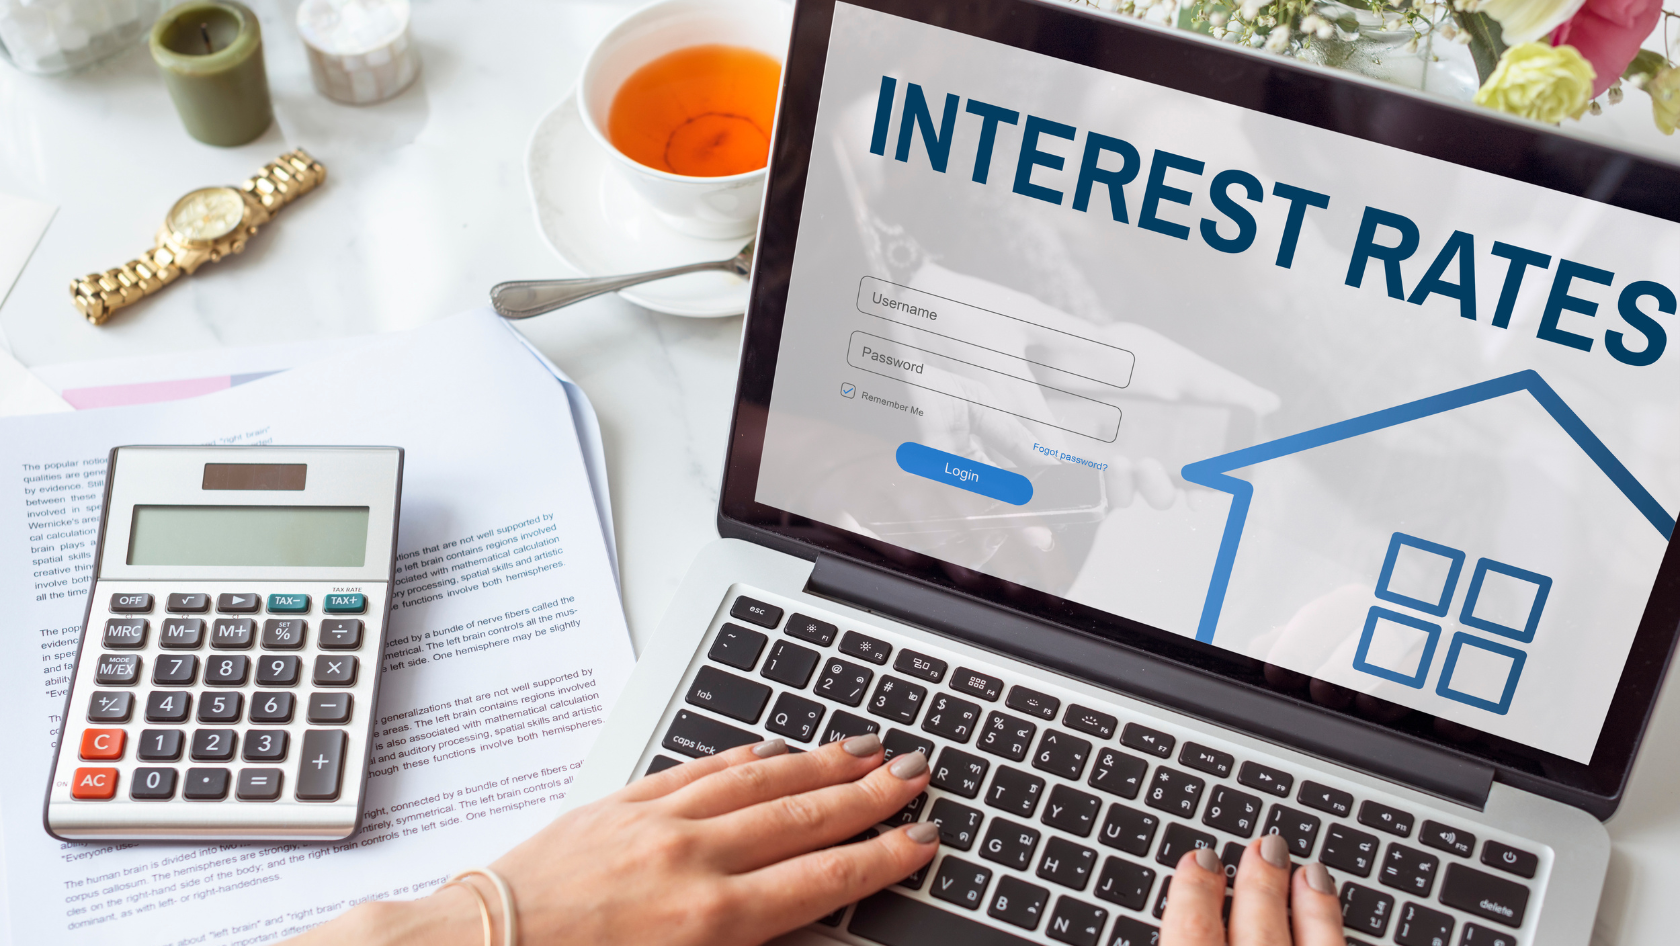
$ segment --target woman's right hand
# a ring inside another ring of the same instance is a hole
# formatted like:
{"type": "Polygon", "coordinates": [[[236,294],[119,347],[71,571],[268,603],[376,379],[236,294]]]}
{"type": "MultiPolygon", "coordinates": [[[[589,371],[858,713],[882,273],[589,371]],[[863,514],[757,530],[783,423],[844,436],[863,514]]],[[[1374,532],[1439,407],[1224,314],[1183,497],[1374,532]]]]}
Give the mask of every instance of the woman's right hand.
{"type": "Polygon", "coordinates": [[[1277,835],[1266,835],[1247,846],[1236,873],[1228,925],[1222,918],[1228,879],[1216,853],[1206,848],[1186,853],[1176,867],[1164,915],[1159,946],[1346,946],[1335,882],[1324,865],[1314,862],[1293,870],[1285,840],[1277,835]]]}

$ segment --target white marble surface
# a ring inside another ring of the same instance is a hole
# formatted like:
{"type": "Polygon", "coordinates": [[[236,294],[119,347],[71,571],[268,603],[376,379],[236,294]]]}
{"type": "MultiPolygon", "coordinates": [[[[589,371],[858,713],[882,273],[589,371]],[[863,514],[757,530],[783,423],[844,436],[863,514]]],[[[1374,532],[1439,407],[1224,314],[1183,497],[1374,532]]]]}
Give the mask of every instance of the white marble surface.
{"type": "MultiPolygon", "coordinates": [[[[183,132],[144,47],[67,78],[42,79],[0,65],[0,191],[56,203],[58,215],[0,311],[0,329],[24,365],[348,335],[407,327],[484,303],[487,287],[502,279],[568,275],[536,232],[522,164],[531,127],[567,92],[590,45],[637,2],[415,0],[413,30],[424,67],[414,86],[388,103],[360,108],[332,103],[313,92],[302,45],[292,25],[297,0],[248,0],[261,16],[277,124],[259,141],[233,150],[201,145],[183,132]],[[331,169],[328,185],[286,210],[240,257],[214,265],[95,329],[74,313],[66,289],[70,277],[121,264],[145,248],[173,199],[196,186],[237,182],[292,145],[308,148],[331,169]]],[[[604,428],[630,624],[639,642],[651,632],[697,549],[715,536],[714,519],[741,326],[740,319],[694,320],[654,314],[609,296],[522,324],[523,331],[591,393],[604,428]]],[[[1609,826],[1617,842],[1595,943],[1653,944],[1672,941],[1666,906],[1680,875],[1680,700],[1670,695],[1659,712],[1622,810],[1609,826]]],[[[1584,127],[1678,154],[1680,142],[1650,132],[1646,102],[1634,93],[1627,103],[1584,127]]]]}

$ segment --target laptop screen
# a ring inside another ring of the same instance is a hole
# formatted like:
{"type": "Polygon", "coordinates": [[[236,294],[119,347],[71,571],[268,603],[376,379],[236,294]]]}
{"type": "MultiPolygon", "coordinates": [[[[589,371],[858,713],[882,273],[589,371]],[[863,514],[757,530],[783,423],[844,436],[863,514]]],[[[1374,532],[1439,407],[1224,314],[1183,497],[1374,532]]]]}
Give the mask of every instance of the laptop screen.
{"type": "MultiPolygon", "coordinates": [[[[1345,132],[1319,102],[1311,121],[1176,88],[1172,68],[1146,79],[1117,70],[1070,30],[1119,29],[1071,15],[1053,34],[1006,41],[836,1],[809,134],[793,239],[752,501],[876,550],[896,551],[1092,611],[1147,639],[1177,638],[1248,659],[1268,685],[1457,745],[1516,746],[1585,766],[1591,763],[1664,563],[1680,496],[1680,228],[1676,221],[1604,200],[1628,171],[1587,174],[1601,189],[1591,197],[1345,132]]],[[[1481,118],[1432,128],[1419,100],[1361,87],[1338,105],[1390,109],[1348,121],[1399,123],[1398,139],[1424,142],[1481,118]]],[[[1487,148],[1558,137],[1490,118],[1487,148]]]]}

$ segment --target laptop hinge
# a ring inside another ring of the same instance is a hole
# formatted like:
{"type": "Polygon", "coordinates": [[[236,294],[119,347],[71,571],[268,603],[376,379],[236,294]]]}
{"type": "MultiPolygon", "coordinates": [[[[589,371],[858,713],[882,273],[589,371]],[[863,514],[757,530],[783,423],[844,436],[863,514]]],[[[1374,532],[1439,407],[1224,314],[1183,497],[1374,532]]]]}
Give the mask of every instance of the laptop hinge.
{"type": "Polygon", "coordinates": [[[818,554],[807,591],[1014,657],[1035,665],[1261,738],[1419,790],[1480,809],[1485,807],[1495,769],[1409,738],[1121,645],[1006,610],[980,600],[828,554],[818,554]]]}

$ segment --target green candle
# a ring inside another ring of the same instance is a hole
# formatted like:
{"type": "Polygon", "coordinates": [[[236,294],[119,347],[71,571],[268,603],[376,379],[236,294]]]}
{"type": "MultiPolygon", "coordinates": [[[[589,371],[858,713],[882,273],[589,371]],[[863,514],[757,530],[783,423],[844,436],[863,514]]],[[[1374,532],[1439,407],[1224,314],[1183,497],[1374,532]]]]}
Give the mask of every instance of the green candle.
{"type": "Polygon", "coordinates": [[[197,140],[220,146],[236,146],[254,140],[268,128],[273,118],[263,59],[259,21],[250,9],[232,0],[192,0],[166,12],[153,27],[150,38],[152,56],[162,70],[167,88],[187,130],[197,140]]]}

